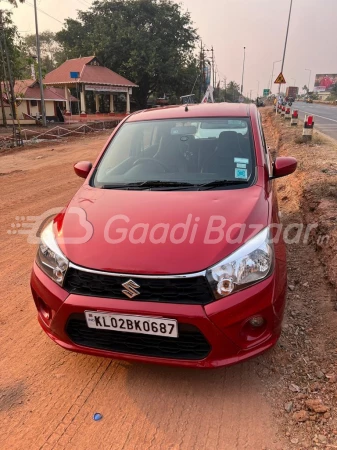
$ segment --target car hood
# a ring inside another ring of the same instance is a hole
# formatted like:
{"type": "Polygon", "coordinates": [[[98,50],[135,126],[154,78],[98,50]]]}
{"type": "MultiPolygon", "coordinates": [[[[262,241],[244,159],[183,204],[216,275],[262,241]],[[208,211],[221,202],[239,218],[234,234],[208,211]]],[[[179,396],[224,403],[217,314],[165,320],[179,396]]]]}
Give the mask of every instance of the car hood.
{"type": "Polygon", "coordinates": [[[98,189],[85,185],[78,192],[64,211],[55,218],[54,229],[57,241],[62,251],[70,261],[78,265],[99,270],[133,274],[178,274],[202,271],[218,262],[230,254],[268,224],[268,203],[265,191],[258,185],[242,189],[199,191],[134,191],[98,189]]]}

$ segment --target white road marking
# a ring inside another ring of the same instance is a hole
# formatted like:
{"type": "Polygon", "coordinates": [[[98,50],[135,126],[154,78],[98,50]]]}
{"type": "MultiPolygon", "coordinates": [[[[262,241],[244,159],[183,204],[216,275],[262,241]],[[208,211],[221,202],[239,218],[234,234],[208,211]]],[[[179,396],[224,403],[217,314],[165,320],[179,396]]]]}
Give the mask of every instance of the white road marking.
{"type": "MultiPolygon", "coordinates": [[[[337,123],[337,120],[333,119],[318,115],[319,114],[314,114],[315,117],[317,117],[327,120],[329,120],[333,122],[337,123]]],[[[297,109],[300,111],[306,113],[308,113],[308,111],[303,111],[305,110],[297,109]]]]}
{"type": "Polygon", "coordinates": [[[320,127],[329,129],[333,129],[337,128],[337,124],[320,124],[316,123],[316,125],[320,127]]]}

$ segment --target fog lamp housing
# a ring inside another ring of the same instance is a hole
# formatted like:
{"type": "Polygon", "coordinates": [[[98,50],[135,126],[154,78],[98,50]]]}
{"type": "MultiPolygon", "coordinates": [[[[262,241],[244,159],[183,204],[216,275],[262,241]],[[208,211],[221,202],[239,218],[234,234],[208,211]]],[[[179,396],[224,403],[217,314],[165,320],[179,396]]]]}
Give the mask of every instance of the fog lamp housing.
{"type": "Polygon", "coordinates": [[[262,327],[265,323],[265,319],[261,316],[257,315],[259,316],[255,316],[250,319],[249,319],[248,323],[254,328],[258,328],[262,327]]]}

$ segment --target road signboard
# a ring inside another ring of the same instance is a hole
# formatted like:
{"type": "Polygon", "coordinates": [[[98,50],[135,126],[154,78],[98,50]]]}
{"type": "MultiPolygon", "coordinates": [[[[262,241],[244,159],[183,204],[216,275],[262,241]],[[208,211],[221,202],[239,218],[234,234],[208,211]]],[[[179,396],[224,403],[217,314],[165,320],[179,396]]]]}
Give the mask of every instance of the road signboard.
{"type": "Polygon", "coordinates": [[[263,96],[265,97],[269,95],[270,93],[270,89],[263,89],[263,96]]]}
{"type": "Polygon", "coordinates": [[[278,76],[274,82],[276,84],[286,84],[286,81],[284,77],[282,71],[278,76]]]}

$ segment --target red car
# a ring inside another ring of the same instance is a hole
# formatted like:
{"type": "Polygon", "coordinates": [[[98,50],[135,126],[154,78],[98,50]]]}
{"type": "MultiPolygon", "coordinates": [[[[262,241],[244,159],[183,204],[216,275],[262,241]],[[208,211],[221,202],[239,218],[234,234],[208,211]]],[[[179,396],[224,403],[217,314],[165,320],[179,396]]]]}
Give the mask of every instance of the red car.
{"type": "Polygon", "coordinates": [[[295,172],[296,160],[292,158],[278,158],[272,164],[265,142],[259,113],[255,105],[220,103],[171,107],[137,112],[128,117],[114,130],[109,141],[95,163],[79,162],[74,168],[77,175],[86,181],[67,206],[43,231],[32,273],[31,286],[40,324],[49,337],[66,349],[93,355],[136,361],[205,368],[229,365],[259,354],[275,344],[280,334],[286,294],[287,281],[285,245],[281,235],[275,239],[279,223],[277,200],[272,179],[295,172]]]}

